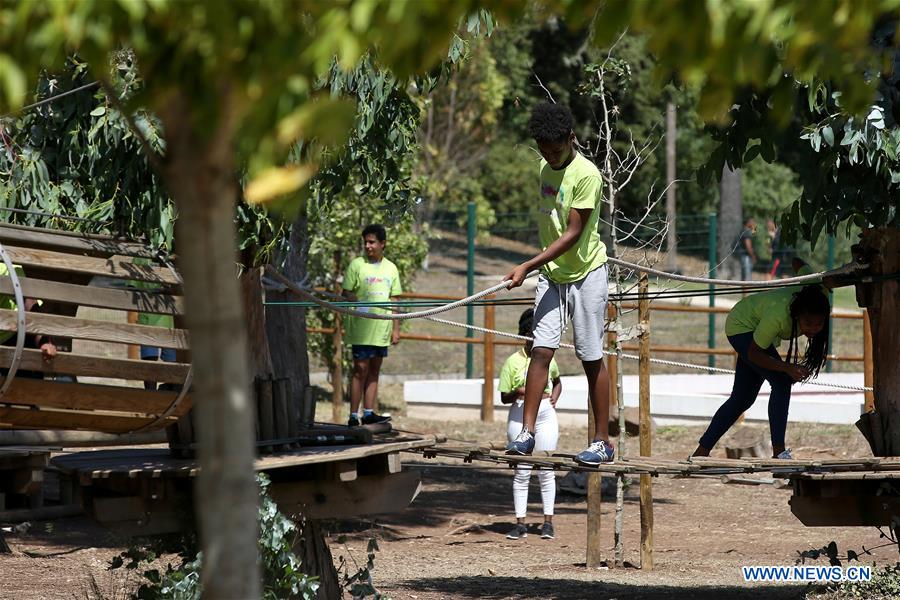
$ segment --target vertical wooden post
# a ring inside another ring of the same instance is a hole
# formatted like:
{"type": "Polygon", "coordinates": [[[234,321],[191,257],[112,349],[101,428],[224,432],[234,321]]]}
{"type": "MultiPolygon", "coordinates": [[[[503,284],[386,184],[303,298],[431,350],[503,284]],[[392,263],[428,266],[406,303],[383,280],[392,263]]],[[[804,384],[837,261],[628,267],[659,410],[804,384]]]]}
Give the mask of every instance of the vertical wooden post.
{"type": "MultiPolygon", "coordinates": [[[[332,369],[331,376],[333,389],[332,402],[332,418],[333,422],[340,422],[342,418],[343,390],[342,386],[343,382],[343,362],[342,319],[341,313],[334,313],[334,319],[332,369]]],[[[334,293],[339,294],[342,292],[341,285],[337,282],[337,278],[340,274],[340,269],[341,253],[336,251],[333,256],[333,265],[336,283],[335,284],[334,293]]]]}
{"type": "MultiPolygon", "coordinates": [[[[129,344],[127,351],[127,358],[134,360],[140,360],[140,346],[136,344],[129,344]]],[[[127,311],[127,322],[130,324],[136,324],[138,320],[139,313],[135,311],[127,311]]]]}
{"type": "MultiPolygon", "coordinates": [[[[587,525],[586,548],[586,567],[591,568],[596,568],[603,565],[602,552],[603,546],[601,536],[601,530],[602,474],[597,472],[590,472],[587,476],[587,525]]],[[[588,406],[588,443],[593,441],[595,426],[595,420],[592,408],[588,406]]]]}
{"type": "MultiPolygon", "coordinates": [[[[639,284],[640,297],[639,306],[639,321],[641,328],[639,350],[639,423],[640,453],[642,457],[651,455],[650,405],[650,329],[649,284],[647,274],[643,273],[640,277],[639,284]]],[[[649,570],[653,569],[653,515],[651,475],[643,474],[640,479],[641,568],[649,570]]]]}
{"type": "MultiPolygon", "coordinates": [[[[481,419],[484,422],[494,422],[494,390],[493,386],[494,372],[494,334],[485,332],[483,340],[483,374],[484,380],[482,394],[481,419]]],[[[495,329],[495,306],[489,303],[484,306],[484,328],[491,330],[495,329]]],[[[491,299],[494,297],[489,295],[486,299],[491,299]]]]}
{"type": "MultiPolygon", "coordinates": [[[[607,360],[610,383],[609,403],[610,411],[609,416],[616,415],[616,422],[619,428],[616,450],[617,457],[621,458],[624,447],[625,428],[624,423],[624,409],[619,405],[618,374],[618,356],[610,353],[607,360]]],[[[616,507],[614,521],[614,563],[616,567],[624,566],[622,530],[624,506],[624,482],[621,476],[617,476],[616,507]]],[[[612,329],[607,329],[607,349],[613,353],[617,348],[617,332],[615,328],[617,324],[617,307],[610,302],[607,312],[607,319],[612,329]]]]}
{"type": "MultiPolygon", "coordinates": [[[[868,310],[865,310],[863,315],[864,337],[864,345],[863,349],[864,363],[864,386],[872,388],[874,384],[874,377],[873,348],[872,333],[868,310]]],[[[873,411],[875,407],[874,400],[874,394],[871,390],[864,393],[865,403],[865,412],[873,411]]]]}

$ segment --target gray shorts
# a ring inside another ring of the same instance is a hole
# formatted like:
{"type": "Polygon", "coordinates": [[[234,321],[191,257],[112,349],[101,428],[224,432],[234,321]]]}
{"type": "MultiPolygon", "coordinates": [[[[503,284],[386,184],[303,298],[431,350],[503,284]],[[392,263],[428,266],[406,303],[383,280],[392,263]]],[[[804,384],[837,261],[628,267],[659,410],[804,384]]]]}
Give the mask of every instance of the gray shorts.
{"type": "Polygon", "coordinates": [[[534,346],[557,349],[560,344],[567,320],[571,318],[576,356],[583,361],[594,361],[603,358],[603,340],[608,297],[608,270],[605,264],[591,272],[581,280],[570,283],[554,283],[541,273],[536,289],[534,326],[533,330],[534,346]]]}

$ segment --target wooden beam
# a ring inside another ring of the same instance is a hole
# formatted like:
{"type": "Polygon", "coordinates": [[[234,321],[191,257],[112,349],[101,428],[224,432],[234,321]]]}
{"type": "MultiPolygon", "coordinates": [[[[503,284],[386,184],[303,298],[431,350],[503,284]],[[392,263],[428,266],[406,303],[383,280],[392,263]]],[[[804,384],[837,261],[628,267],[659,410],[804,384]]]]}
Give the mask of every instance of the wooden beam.
{"type": "MultiPolygon", "coordinates": [[[[864,328],[863,350],[864,360],[864,387],[874,387],[874,369],[872,331],[868,311],[866,309],[863,320],[864,328]]],[[[869,412],[874,411],[875,407],[874,391],[868,391],[864,393],[864,408],[865,412],[869,412]]]]}
{"type": "Polygon", "coordinates": [[[175,274],[167,268],[145,265],[138,265],[123,257],[100,258],[74,255],[14,246],[4,246],[12,261],[25,267],[26,275],[30,266],[65,272],[109,277],[119,279],[143,281],[162,284],[181,285],[175,274]]]}
{"type": "MultiPolygon", "coordinates": [[[[650,394],[650,303],[648,298],[649,286],[647,274],[642,272],[639,281],[639,289],[641,297],[639,304],[639,322],[641,327],[639,365],[639,427],[640,453],[641,457],[648,457],[652,455],[651,440],[650,394]]],[[[641,473],[640,481],[641,569],[653,570],[653,508],[651,475],[641,473]]]]}
{"type": "MultiPolygon", "coordinates": [[[[127,433],[153,422],[156,417],[145,417],[134,413],[120,414],[99,411],[83,412],[66,410],[8,407],[0,406],[0,428],[17,428],[75,430],[97,431],[109,433],[127,433]]],[[[161,424],[160,428],[176,422],[176,418],[169,418],[161,424]]]]}
{"type": "MultiPolygon", "coordinates": [[[[94,320],[48,314],[28,312],[26,316],[26,329],[27,333],[109,342],[153,346],[160,346],[166,348],[185,349],[189,348],[187,330],[94,320]]],[[[0,331],[17,331],[17,310],[0,309],[0,331]]]]}
{"type": "MultiPolygon", "coordinates": [[[[184,314],[184,305],[182,297],[148,290],[132,290],[80,285],[44,280],[33,277],[21,277],[20,281],[24,296],[68,304],[160,314],[184,314]]],[[[14,295],[11,279],[0,276],[0,294],[14,295]]]]}
{"type": "MultiPolygon", "coordinates": [[[[490,333],[485,333],[483,340],[484,347],[483,360],[483,382],[481,412],[481,422],[494,422],[494,388],[493,384],[494,374],[494,335],[490,333]]],[[[492,331],[495,327],[495,308],[493,304],[489,304],[484,307],[484,328],[492,331]]],[[[494,296],[486,297],[491,300],[494,296]]]]}
{"type": "Polygon", "coordinates": [[[114,238],[110,236],[103,236],[72,232],[55,231],[11,224],[2,224],[0,228],[0,243],[27,247],[36,247],[88,254],[94,256],[108,257],[116,255],[125,255],[145,258],[156,259],[156,254],[145,245],[138,243],[114,238]]]}
{"type": "Polygon", "coordinates": [[[302,514],[304,517],[313,519],[357,517],[363,515],[382,514],[396,512],[404,509],[415,499],[421,490],[420,473],[413,471],[406,471],[391,475],[377,475],[360,477],[354,481],[343,483],[331,481],[273,482],[269,490],[273,498],[285,514],[292,515],[302,514]]]}
{"type": "MultiPolygon", "coordinates": [[[[24,370],[39,371],[46,373],[93,377],[102,377],[138,381],[154,381],[160,383],[182,384],[191,365],[158,361],[148,361],[128,359],[108,358],[73,353],[59,352],[51,362],[44,361],[40,350],[24,348],[22,352],[22,357],[19,368],[24,370]]],[[[16,349],[0,345],[0,368],[9,368],[16,349]]]]}
{"type": "MultiPolygon", "coordinates": [[[[3,402],[8,404],[80,411],[89,410],[101,410],[127,413],[160,414],[167,410],[178,393],[170,391],[150,391],[140,388],[48,381],[36,379],[16,378],[2,398],[3,402]]],[[[190,409],[190,397],[188,394],[172,415],[177,417],[190,409]]]]}

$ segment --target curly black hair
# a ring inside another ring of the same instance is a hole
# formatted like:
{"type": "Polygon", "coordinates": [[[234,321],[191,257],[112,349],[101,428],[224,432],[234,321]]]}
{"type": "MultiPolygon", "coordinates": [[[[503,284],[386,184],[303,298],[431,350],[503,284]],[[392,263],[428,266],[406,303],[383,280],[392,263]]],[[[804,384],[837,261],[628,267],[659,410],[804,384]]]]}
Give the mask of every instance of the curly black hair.
{"type": "Polygon", "coordinates": [[[528,124],[530,135],[538,142],[547,142],[554,143],[565,142],[573,130],[574,120],[571,111],[565,106],[558,104],[543,102],[534,107],[528,124]]]}
{"type": "Polygon", "coordinates": [[[532,334],[534,315],[534,310],[530,307],[520,315],[518,326],[518,335],[525,336],[529,336],[532,334]]]}
{"type": "Polygon", "coordinates": [[[811,373],[810,379],[817,377],[820,369],[824,366],[827,360],[828,352],[829,323],[828,319],[831,309],[828,297],[819,285],[807,285],[793,295],[789,310],[792,323],[792,328],[787,357],[787,362],[805,366],[811,373]],[[798,318],[804,314],[809,315],[820,316],[824,318],[824,328],[810,340],[802,360],[799,355],[798,318]]]}

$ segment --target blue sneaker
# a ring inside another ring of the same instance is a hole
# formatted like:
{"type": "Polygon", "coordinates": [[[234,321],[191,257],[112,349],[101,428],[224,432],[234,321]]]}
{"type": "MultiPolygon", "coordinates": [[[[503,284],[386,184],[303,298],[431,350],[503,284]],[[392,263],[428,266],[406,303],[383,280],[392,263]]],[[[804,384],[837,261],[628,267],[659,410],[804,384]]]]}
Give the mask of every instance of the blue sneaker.
{"type": "Polygon", "coordinates": [[[577,463],[587,466],[597,466],[604,463],[613,463],[614,449],[609,443],[602,440],[595,440],[589,445],[587,449],[576,455],[574,459],[577,463]]]}
{"type": "Polygon", "coordinates": [[[513,455],[531,455],[534,449],[535,443],[535,439],[532,433],[525,429],[523,429],[513,441],[509,442],[506,448],[506,454],[513,455]]]}

